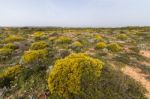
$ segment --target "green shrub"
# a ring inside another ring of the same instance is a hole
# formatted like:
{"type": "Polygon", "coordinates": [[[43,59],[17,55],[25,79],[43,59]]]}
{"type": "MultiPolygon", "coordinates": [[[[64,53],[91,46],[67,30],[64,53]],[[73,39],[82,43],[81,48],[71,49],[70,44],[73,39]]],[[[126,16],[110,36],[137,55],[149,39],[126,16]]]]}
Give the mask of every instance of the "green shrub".
{"type": "Polygon", "coordinates": [[[95,85],[95,84],[100,76],[102,69],[104,63],[97,59],[94,59],[84,54],[81,53],[77,54],[72,54],[67,57],[63,59],[57,60],[54,66],[50,72],[49,71],[48,84],[49,89],[52,94],[56,94],[60,96],[62,96],[66,98],[71,99],[71,97],[76,96],[82,96],[83,94],[87,94],[89,93],[91,97],[91,99],[93,98],[92,95],[92,90],[96,90],[94,91],[98,90],[92,87],[97,85],[95,85]]]}
{"type": "Polygon", "coordinates": [[[14,66],[8,67],[4,69],[0,72],[0,87],[8,86],[10,83],[10,81],[14,80],[17,74],[21,72],[22,69],[20,65],[18,65],[14,66]]]}
{"type": "Polygon", "coordinates": [[[119,44],[115,43],[111,43],[113,44],[109,44],[107,47],[109,51],[110,50],[113,52],[118,52],[122,50],[122,48],[119,44]]]}
{"type": "Polygon", "coordinates": [[[42,65],[40,66],[44,65],[43,66],[47,63],[44,63],[47,61],[48,55],[48,51],[44,49],[40,50],[30,50],[25,52],[21,59],[21,64],[35,65],[37,66],[38,65],[42,65]]]}
{"type": "Polygon", "coordinates": [[[3,42],[7,43],[18,42],[24,40],[24,38],[19,35],[11,35],[3,40],[5,41],[3,42]]]}
{"type": "Polygon", "coordinates": [[[30,49],[35,50],[43,49],[49,46],[48,45],[47,43],[43,41],[39,41],[39,42],[32,43],[31,47],[30,48],[30,49]]]}
{"type": "Polygon", "coordinates": [[[106,65],[105,65],[101,74],[99,85],[98,83],[97,86],[98,88],[99,86],[100,92],[97,96],[99,98],[94,98],[97,99],[147,99],[144,94],[145,94],[146,91],[145,88],[142,87],[140,83],[136,81],[129,76],[125,75],[122,71],[115,69],[108,64],[106,65]]]}
{"type": "Polygon", "coordinates": [[[7,43],[9,44],[4,45],[4,49],[5,48],[13,49],[14,50],[18,48],[15,44],[11,43],[7,43]]]}
{"type": "Polygon", "coordinates": [[[108,45],[104,42],[101,42],[97,43],[95,48],[98,49],[102,49],[106,47],[108,45]]]}
{"type": "Polygon", "coordinates": [[[118,34],[116,37],[121,40],[125,40],[129,37],[125,34],[118,34]]]}
{"type": "Polygon", "coordinates": [[[72,39],[71,41],[71,38],[63,36],[62,36],[55,40],[57,42],[55,43],[61,44],[68,43],[66,44],[71,43],[72,39]]]}
{"type": "Polygon", "coordinates": [[[11,56],[12,52],[12,49],[6,48],[1,48],[0,51],[0,59],[1,61],[7,59],[11,56]]]}

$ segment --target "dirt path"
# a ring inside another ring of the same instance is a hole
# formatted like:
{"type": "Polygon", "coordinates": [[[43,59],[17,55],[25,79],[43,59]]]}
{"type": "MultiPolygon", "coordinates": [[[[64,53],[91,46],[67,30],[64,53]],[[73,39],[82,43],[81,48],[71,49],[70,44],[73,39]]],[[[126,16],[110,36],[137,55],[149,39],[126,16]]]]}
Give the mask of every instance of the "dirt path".
{"type": "Polygon", "coordinates": [[[149,99],[150,99],[150,81],[149,81],[145,78],[148,76],[150,76],[150,75],[148,75],[141,73],[141,69],[137,68],[134,67],[134,68],[130,66],[126,66],[126,67],[122,69],[123,73],[131,77],[137,81],[139,81],[143,87],[147,90],[147,93],[145,94],[148,98],[149,99]]]}
{"type": "Polygon", "coordinates": [[[0,67],[3,67],[3,64],[0,64],[0,67]]]}

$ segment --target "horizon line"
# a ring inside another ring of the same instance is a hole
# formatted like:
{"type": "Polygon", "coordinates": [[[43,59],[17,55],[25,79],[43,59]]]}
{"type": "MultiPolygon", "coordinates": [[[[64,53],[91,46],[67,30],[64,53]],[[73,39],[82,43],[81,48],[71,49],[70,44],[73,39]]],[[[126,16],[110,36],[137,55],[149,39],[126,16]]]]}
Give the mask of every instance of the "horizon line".
{"type": "Polygon", "coordinates": [[[26,25],[24,26],[17,26],[13,25],[15,26],[0,26],[0,28],[23,28],[27,27],[36,28],[121,28],[134,27],[150,27],[150,25],[134,25],[120,26],[45,26],[41,25],[40,27],[40,25],[38,26],[34,25],[36,26],[29,26],[31,25],[27,26],[26,25]]]}

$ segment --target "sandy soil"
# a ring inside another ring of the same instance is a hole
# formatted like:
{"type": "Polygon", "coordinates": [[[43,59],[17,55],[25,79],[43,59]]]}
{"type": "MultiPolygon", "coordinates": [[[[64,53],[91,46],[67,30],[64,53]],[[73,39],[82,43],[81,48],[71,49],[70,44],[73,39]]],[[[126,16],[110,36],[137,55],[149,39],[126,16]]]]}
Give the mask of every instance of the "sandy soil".
{"type": "Polygon", "coordinates": [[[141,50],[140,52],[140,56],[141,55],[145,57],[150,58],[150,51],[141,50]]]}
{"type": "Polygon", "coordinates": [[[148,76],[150,76],[150,75],[147,75],[143,73],[141,73],[141,69],[137,68],[133,67],[135,68],[128,66],[126,66],[126,67],[122,69],[123,73],[131,77],[137,81],[141,83],[141,84],[147,91],[147,93],[145,94],[148,98],[149,99],[150,99],[150,81],[145,78],[148,76]]]}

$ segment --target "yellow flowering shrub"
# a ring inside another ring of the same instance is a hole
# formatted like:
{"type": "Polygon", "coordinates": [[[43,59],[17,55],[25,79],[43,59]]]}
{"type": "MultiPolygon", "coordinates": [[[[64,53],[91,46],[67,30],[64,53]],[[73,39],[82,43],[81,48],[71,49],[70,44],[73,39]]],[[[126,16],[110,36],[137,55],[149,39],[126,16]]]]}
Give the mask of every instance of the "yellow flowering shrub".
{"type": "Polygon", "coordinates": [[[104,39],[99,35],[95,35],[94,38],[96,42],[101,41],[104,39]]]}
{"type": "Polygon", "coordinates": [[[22,67],[19,65],[15,65],[17,66],[11,66],[4,69],[0,72],[0,87],[2,87],[8,84],[9,82],[10,81],[14,79],[15,79],[16,75],[20,73],[22,71],[22,67]]]}
{"type": "Polygon", "coordinates": [[[117,37],[117,38],[121,40],[125,40],[129,37],[125,34],[119,34],[115,36],[117,37]]]}
{"type": "Polygon", "coordinates": [[[75,42],[71,45],[74,47],[81,47],[79,48],[83,47],[83,44],[78,41],[75,42]]]}
{"type": "Polygon", "coordinates": [[[11,35],[3,40],[5,41],[3,42],[7,43],[18,42],[24,40],[24,38],[19,35],[11,35]]]}
{"type": "Polygon", "coordinates": [[[106,47],[108,45],[104,42],[101,42],[97,43],[95,48],[98,49],[102,49],[106,47]]]}
{"type": "Polygon", "coordinates": [[[41,64],[39,65],[43,64],[44,64],[44,63],[47,59],[48,55],[48,51],[46,49],[43,49],[39,50],[30,50],[25,52],[21,59],[21,64],[36,64],[34,65],[38,64],[36,65],[41,64]]]}
{"type": "Polygon", "coordinates": [[[19,73],[21,70],[21,66],[19,65],[14,66],[8,67],[0,72],[0,78],[10,77],[15,74],[19,73]]]}
{"type": "Polygon", "coordinates": [[[9,44],[4,45],[4,48],[13,49],[13,50],[17,49],[17,46],[16,45],[12,43],[7,43],[9,44]]]}
{"type": "Polygon", "coordinates": [[[12,49],[6,48],[1,48],[0,51],[0,61],[4,61],[2,60],[9,58],[10,57],[12,53],[12,49]]]}
{"type": "Polygon", "coordinates": [[[31,47],[29,48],[33,50],[43,49],[49,46],[48,45],[45,41],[41,41],[37,42],[32,43],[31,47]]]}
{"type": "Polygon", "coordinates": [[[55,40],[55,42],[60,44],[67,43],[71,43],[72,39],[71,41],[71,38],[64,36],[63,36],[59,37],[59,38],[55,40]]]}
{"type": "MultiPolygon", "coordinates": [[[[48,78],[48,85],[49,89],[52,94],[56,94],[60,96],[62,96],[66,98],[69,98],[70,94],[76,95],[80,95],[87,92],[84,91],[90,91],[92,86],[94,86],[94,83],[97,82],[97,78],[100,77],[101,72],[104,64],[103,62],[97,59],[92,58],[82,53],[77,53],[79,54],[72,54],[63,59],[61,59],[56,61],[54,67],[50,70],[48,78]]],[[[94,90],[96,90],[95,88],[94,90]]]]}
{"type": "Polygon", "coordinates": [[[83,49],[83,44],[81,42],[77,41],[76,41],[72,43],[71,46],[72,49],[77,52],[81,51],[82,47],[83,49]]]}
{"type": "Polygon", "coordinates": [[[107,49],[112,51],[113,52],[118,52],[122,50],[122,48],[119,44],[115,43],[111,43],[113,44],[109,44],[107,47],[107,49]]]}
{"type": "Polygon", "coordinates": [[[50,42],[54,42],[56,39],[56,37],[51,37],[48,39],[50,42]]]}
{"type": "Polygon", "coordinates": [[[12,53],[12,49],[6,48],[1,48],[0,51],[0,56],[6,56],[11,54],[12,53]]]}
{"type": "Polygon", "coordinates": [[[45,32],[35,32],[33,35],[34,39],[37,40],[42,40],[46,38],[46,37],[44,33],[45,32]]]}

